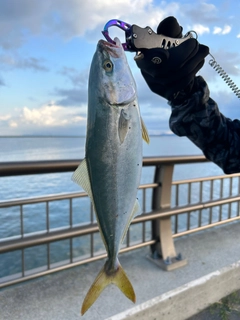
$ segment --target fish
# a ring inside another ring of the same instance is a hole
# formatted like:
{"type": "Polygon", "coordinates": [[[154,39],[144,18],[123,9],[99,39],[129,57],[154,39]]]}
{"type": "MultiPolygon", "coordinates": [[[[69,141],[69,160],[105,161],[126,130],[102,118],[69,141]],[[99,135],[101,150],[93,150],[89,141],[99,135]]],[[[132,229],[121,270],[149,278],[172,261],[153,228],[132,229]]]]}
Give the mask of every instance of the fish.
{"type": "Polygon", "coordinates": [[[86,191],[92,202],[100,233],[107,252],[107,259],[88,292],[82,304],[81,312],[82,316],[92,305],[106,287],[111,284],[115,284],[131,301],[135,302],[136,298],[133,287],[118,259],[118,254],[131,222],[135,216],[142,212],[137,197],[137,193],[141,175],[142,165],[142,138],[149,143],[149,138],[147,130],[141,117],[138,102],[136,84],[127,61],[126,56],[119,39],[115,38],[115,45],[104,40],[99,40],[90,67],[88,86],[88,102],[87,127],[85,149],[85,157],[72,176],[72,180],[78,184],[86,191]]]}

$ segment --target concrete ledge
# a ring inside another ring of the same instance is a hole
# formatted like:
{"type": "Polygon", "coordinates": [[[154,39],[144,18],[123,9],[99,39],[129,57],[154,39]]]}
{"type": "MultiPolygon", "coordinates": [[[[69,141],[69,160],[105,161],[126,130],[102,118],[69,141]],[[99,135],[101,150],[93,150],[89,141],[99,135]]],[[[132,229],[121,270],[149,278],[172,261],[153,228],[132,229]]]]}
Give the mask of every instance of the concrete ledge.
{"type": "Polygon", "coordinates": [[[82,318],[80,314],[81,304],[90,286],[105,262],[102,260],[60,272],[4,289],[0,290],[0,320],[105,320],[132,319],[157,320],[185,320],[232,292],[240,289],[240,223],[236,222],[224,226],[207,230],[190,235],[175,239],[176,251],[189,261],[187,265],[172,271],[164,271],[145,257],[149,254],[149,247],[140,249],[120,255],[119,259],[129,278],[134,288],[137,299],[136,305],[126,298],[119,289],[114,286],[107,287],[94,304],[82,318]]]}
{"type": "Polygon", "coordinates": [[[126,319],[131,320],[154,320],[158,319],[165,320],[184,320],[194,315],[224,297],[240,288],[240,261],[229,266],[214,272],[188,283],[178,288],[163,294],[126,311],[105,320],[122,320],[126,319]]]}

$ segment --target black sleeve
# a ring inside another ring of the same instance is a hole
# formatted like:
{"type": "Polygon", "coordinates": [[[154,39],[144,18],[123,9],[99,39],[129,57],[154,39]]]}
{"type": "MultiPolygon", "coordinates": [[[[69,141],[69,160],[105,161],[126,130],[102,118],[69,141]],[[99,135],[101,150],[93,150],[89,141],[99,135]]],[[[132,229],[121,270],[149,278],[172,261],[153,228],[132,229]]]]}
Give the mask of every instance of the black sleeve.
{"type": "Polygon", "coordinates": [[[172,102],[170,104],[172,108],[172,112],[170,118],[170,128],[177,136],[186,136],[198,147],[202,150],[207,159],[217,164],[227,174],[240,172],[240,120],[232,120],[221,114],[215,101],[209,97],[209,90],[207,84],[201,76],[195,78],[195,86],[194,93],[187,99],[183,102],[177,104],[172,102]]]}

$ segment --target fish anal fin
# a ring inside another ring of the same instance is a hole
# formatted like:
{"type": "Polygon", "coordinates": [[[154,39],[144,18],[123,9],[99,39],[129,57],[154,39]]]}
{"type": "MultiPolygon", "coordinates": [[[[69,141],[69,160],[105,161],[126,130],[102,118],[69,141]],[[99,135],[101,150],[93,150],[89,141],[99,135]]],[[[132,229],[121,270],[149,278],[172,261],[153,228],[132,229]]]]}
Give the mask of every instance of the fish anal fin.
{"type": "Polygon", "coordinates": [[[135,303],[136,299],[134,290],[131,283],[122,267],[119,262],[116,270],[107,273],[107,268],[108,260],[104,266],[99,273],[96,278],[89,290],[83,302],[81,310],[82,315],[90,308],[100,295],[107,286],[111,284],[115,284],[125,295],[129,299],[135,303]]]}
{"type": "Polygon", "coordinates": [[[142,118],[141,119],[142,135],[143,140],[147,143],[149,144],[150,142],[150,140],[147,129],[144,122],[142,118]]]}
{"type": "Polygon", "coordinates": [[[126,235],[129,227],[131,223],[134,218],[135,217],[140,214],[141,214],[141,208],[138,200],[136,199],[134,206],[132,211],[128,222],[124,230],[123,235],[121,240],[121,244],[123,242],[126,235]]]}

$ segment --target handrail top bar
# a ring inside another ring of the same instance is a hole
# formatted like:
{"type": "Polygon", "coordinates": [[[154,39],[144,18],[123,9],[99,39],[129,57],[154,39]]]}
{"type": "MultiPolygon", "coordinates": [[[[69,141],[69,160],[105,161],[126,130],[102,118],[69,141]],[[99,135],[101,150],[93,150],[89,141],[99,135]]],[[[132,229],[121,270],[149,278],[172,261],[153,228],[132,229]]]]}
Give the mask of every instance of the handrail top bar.
{"type": "Polygon", "coordinates": [[[144,157],[143,160],[143,166],[151,166],[165,164],[165,165],[172,164],[182,164],[191,163],[204,162],[208,162],[209,160],[203,155],[180,155],[176,156],[171,156],[151,157],[144,157]]]}
{"type": "MultiPolygon", "coordinates": [[[[99,230],[97,223],[86,223],[88,224],[69,227],[71,226],[65,228],[53,229],[49,232],[43,232],[36,234],[25,234],[23,238],[12,237],[6,238],[2,241],[0,241],[0,253],[6,252],[10,250],[14,250],[21,249],[26,245],[26,247],[30,245],[33,246],[43,243],[49,239],[49,242],[54,241],[63,240],[67,238],[72,237],[80,236],[92,233],[98,232],[99,230]]],[[[193,211],[209,208],[213,207],[217,205],[222,205],[232,203],[240,200],[240,196],[233,196],[216,200],[211,200],[204,203],[199,203],[170,208],[154,210],[140,215],[135,218],[131,223],[134,224],[155,220],[159,218],[164,218],[193,211]]],[[[232,220],[240,219],[240,215],[232,218],[232,220]]],[[[227,219],[220,221],[222,222],[227,221],[227,219]]]]}
{"type": "MultiPolygon", "coordinates": [[[[0,162],[0,177],[12,176],[21,175],[38,174],[45,173],[54,173],[61,172],[74,171],[83,159],[70,159],[68,160],[51,160],[29,161],[0,162]]],[[[169,165],[176,164],[181,164],[203,162],[209,161],[202,155],[188,155],[186,156],[174,156],[152,157],[143,157],[143,166],[169,165]]]]}

